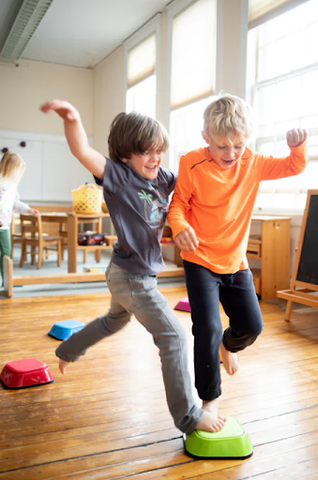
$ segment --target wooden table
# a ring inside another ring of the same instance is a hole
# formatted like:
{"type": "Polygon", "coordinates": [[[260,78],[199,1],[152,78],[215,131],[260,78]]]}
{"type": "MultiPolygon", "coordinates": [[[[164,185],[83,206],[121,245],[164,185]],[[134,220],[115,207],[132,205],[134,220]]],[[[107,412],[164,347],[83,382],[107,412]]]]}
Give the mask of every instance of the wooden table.
{"type": "Polygon", "coordinates": [[[100,263],[101,257],[101,250],[112,250],[112,246],[100,245],[90,245],[88,246],[78,245],[78,224],[89,223],[95,224],[94,229],[95,233],[102,233],[102,218],[109,217],[109,213],[89,214],[79,214],[72,212],[48,212],[42,213],[41,211],[41,216],[42,222],[49,223],[58,223],[60,231],[63,230],[63,226],[67,225],[68,236],[67,234],[68,242],[68,273],[76,273],[77,269],[77,250],[95,251],[95,260],[100,263]]]}
{"type": "MultiPolygon", "coordinates": [[[[60,230],[67,224],[68,236],[68,273],[77,273],[77,250],[95,251],[95,260],[100,263],[101,257],[101,250],[107,250],[112,251],[112,245],[92,245],[88,246],[78,245],[78,224],[91,222],[95,223],[94,229],[96,233],[102,233],[102,219],[109,217],[109,213],[102,213],[90,215],[86,214],[77,214],[73,212],[42,212],[41,217],[43,222],[51,222],[60,224],[60,230]]],[[[180,256],[180,251],[175,244],[162,244],[162,248],[174,246],[174,263],[176,266],[172,268],[167,268],[158,276],[178,276],[183,275],[183,271],[182,260],[180,256]]]]}
{"type": "Polygon", "coordinates": [[[95,223],[94,231],[97,233],[102,233],[102,219],[110,216],[108,215],[110,214],[101,212],[102,213],[90,215],[86,214],[77,214],[72,212],[67,214],[68,236],[68,273],[75,273],[77,270],[77,250],[95,251],[95,258],[97,262],[100,262],[101,256],[101,250],[112,250],[112,246],[100,245],[90,245],[86,246],[82,245],[78,245],[78,223],[95,223]]]}
{"type": "Polygon", "coordinates": [[[41,220],[42,218],[42,223],[58,223],[59,225],[59,230],[63,230],[63,225],[67,225],[68,220],[67,213],[63,212],[40,212],[41,220]]]}

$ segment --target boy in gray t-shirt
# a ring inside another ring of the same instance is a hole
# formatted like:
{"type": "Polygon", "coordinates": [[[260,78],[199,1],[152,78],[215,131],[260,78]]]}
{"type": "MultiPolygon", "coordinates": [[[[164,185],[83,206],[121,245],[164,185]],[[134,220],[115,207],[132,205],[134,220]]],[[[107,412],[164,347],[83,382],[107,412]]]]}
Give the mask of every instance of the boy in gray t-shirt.
{"type": "Polygon", "coordinates": [[[196,405],[193,398],[191,381],[187,365],[187,347],[185,333],[178,320],[157,287],[156,274],[163,269],[160,241],[168,207],[168,198],[175,185],[175,174],[160,167],[162,154],[168,147],[168,136],[163,126],[154,119],[135,113],[118,115],[112,123],[108,140],[110,160],[90,147],[79,114],[75,108],[67,102],[59,100],[45,102],[40,109],[45,113],[53,110],[64,120],[65,134],[72,153],[94,176],[98,184],[103,186],[105,200],[119,240],[114,246],[112,257],[106,272],[107,284],[112,295],[110,309],[107,314],[98,318],[57,347],[56,354],[60,360],[59,365],[61,373],[65,373],[68,362],[76,361],[88,348],[104,338],[117,332],[128,323],[132,315],[152,334],[155,345],[159,348],[168,407],[176,425],[180,430],[188,434],[197,429],[216,431],[223,427],[226,418],[220,416],[214,417],[210,412],[203,410],[196,405]]]}

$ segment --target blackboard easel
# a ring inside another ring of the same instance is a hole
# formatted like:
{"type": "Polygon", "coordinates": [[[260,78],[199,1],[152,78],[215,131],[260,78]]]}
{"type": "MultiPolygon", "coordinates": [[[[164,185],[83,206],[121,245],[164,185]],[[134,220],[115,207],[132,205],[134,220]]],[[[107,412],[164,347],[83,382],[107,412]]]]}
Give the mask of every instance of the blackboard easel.
{"type": "Polygon", "coordinates": [[[287,300],[287,305],[285,319],[289,322],[294,302],[318,308],[318,190],[308,190],[306,207],[304,213],[299,240],[291,284],[289,290],[285,290],[277,291],[277,296],[287,300]]]}

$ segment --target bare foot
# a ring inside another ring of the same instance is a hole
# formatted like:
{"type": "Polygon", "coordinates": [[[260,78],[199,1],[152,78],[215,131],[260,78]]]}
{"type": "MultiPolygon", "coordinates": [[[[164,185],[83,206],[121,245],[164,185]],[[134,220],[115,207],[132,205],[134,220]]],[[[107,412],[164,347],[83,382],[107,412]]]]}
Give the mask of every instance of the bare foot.
{"type": "Polygon", "coordinates": [[[59,369],[62,374],[65,374],[66,373],[66,369],[69,363],[70,362],[67,362],[61,359],[59,359],[59,369]]]}
{"type": "Polygon", "coordinates": [[[224,427],[225,421],[220,416],[216,416],[216,417],[211,413],[205,410],[204,410],[201,418],[199,422],[196,427],[196,430],[201,430],[213,432],[216,432],[220,430],[224,427]]]}
{"type": "Polygon", "coordinates": [[[220,346],[220,349],[222,360],[223,365],[228,374],[231,375],[235,374],[238,370],[238,359],[237,354],[229,351],[225,349],[223,342],[222,342],[220,346]]]}
{"type": "Polygon", "coordinates": [[[214,432],[218,431],[222,429],[226,421],[226,417],[219,415],[218,411],[220,403],[220,397],[219,397],[211,401],[203,401],[202,407],[204,411],[200,421],[196,427],[196,429],[200,429],[202,430],[214,432]]]}

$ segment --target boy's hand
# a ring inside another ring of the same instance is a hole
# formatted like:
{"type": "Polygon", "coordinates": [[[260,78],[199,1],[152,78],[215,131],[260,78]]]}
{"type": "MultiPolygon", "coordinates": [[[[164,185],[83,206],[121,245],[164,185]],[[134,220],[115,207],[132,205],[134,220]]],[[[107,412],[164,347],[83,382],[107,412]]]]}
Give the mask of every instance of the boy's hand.
{"type": "Polygon", "coordinates": [[[56,112],[63,120],[67,120],[72,121],[79,118],[79,114],[77,110],[69,103],[63,100],[51,100],[44,103],[44,104],[40,106],[40,110],[44,113],[47,113],[52,110],[56,112]]]}
{"type": "Polygon", "coordinates": [[[28,210],[28,213],[32,214],[32,215],[37,217],[41,214],[40,213],[38,210],[31,208],[28,210]]]}
{"type": "Polygon", "coordinates": [[[305,129],[301,129],[297,128],[299,129],[293,129],[288,131],[286,135],[287,139],[288,146],[291,147],[295,147],[301,145],[307,138],[307,132],[305,129]]]}
{"type": "Polygon", "coordinates": [[[174,239],[174,240],[176,244],[180,249],[184,249],[188,251],[189,252],[194,252],[197,248],[199,245],[194,229],[192,227],[188,227],[188,228],[180,232],[174,239]]]}

